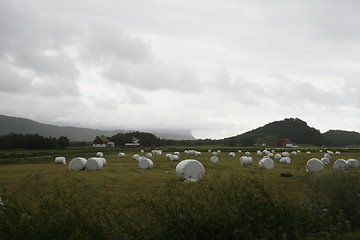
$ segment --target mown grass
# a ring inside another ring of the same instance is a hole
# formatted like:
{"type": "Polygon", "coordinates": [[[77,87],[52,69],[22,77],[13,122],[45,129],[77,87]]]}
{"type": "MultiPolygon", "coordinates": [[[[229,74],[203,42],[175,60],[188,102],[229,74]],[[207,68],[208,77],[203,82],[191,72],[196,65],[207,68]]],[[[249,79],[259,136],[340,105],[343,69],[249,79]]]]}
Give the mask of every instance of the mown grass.
{"type": "MultiPolygon", "coordinates": [[[[262,158],[252,152],[254,166],[241,167],[239,161],[240,153],[234,158],[229,157],[227,152],[219,152],[219,162],[215,163],[210,162],[210,153],[203,153],[198,157],[181,153],[180,160],[192,158],[200,161],[204,164],[206,171],[204,180],[197,183],[187,183],[177,180],[175,176],[175,169],[177,162],[168,161],[164,155],[152,157],[154,168],[149,171],[138,169],[136,161],[132,160],[133,152],[127,152],[127,158],[118,158],[116,149],[104,153],[108,163],[101,171],[68,171],[68,165],[53,165],[54,156],[22,163],[0,165],[0,195],[6,207],[0,218],[0,239],[193,239],[358,239],[360,230],[360,195],[358,169],[341,172],[331,170],[333,165],[327,165],[322,173],[306,173],[305,168],[306,161],[312,157],[321,157],[323,153],[315,152],[309,156],[302,153],[291,157],[292,163],[288,165],[276,164],[275,168],[270,170],[258,169],[256,158],[262,158]],[[291,177],[281,177],[282,173],[291,177]]],[[[344,152],[339,156],[334,156],[332,162],[337,158],[359,158],[360,154],[355,152],[344,152]]],[[[78,153],[63,153],[67,154],[68,161],[78,153]]],[[[97,149],[91,149],[88,156],[95,155],[97,149]]]]}

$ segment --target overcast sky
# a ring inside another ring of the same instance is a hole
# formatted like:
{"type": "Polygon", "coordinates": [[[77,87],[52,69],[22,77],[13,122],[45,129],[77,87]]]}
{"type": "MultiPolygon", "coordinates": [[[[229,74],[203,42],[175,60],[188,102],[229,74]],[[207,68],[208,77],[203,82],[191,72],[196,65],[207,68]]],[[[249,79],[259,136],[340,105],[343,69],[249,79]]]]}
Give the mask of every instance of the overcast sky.
{"type": "Polygon", "coordinates": [[[29,118],[40,122],[61,125],[83,126],[102,129],[181,129],[191,131],[196,138],[222,138],[236,135],[275,121],[290,117],[299,118],[323,132],[332,129],[360,131],[360,0],[217,0],[150,0],[63,0],[0,0],[0,114],[29,118]]]}

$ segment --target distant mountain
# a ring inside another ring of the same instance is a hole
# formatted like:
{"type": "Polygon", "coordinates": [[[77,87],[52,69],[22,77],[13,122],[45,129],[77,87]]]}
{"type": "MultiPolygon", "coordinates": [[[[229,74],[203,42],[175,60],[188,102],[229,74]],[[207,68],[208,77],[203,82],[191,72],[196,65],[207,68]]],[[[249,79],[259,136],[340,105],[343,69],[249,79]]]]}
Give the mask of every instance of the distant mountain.
{"type": "Polygon", "coordinates": [[[289,118],[281,121],[275,121],[253,130],[247,132],[243,134],[228,138],[224,139],[230,145],[251,145],[254,143],[265,143],[268,145],[275,145],[278,139],[286,138],[297,144],[306,144],[323,145],[327,145],[331,144],[329,140],[322,135],[319,130],[308,126],[306,122],[300,119],[296,118],[289,118]]]}
{"type": "MultiPolygon", "coordinates": [[[[59,126],[47,124],[40,123],[29,119],[0,115],[0,135],[6,135],[10,133],[33,134],[38,134],[42,136],[51,137],[57,137],[64,136],[68,137],[72,141],[90,141],[94,140],[96,136],[104,135],[105,136],[112,136],[118,133],[122,133],[131,132],[131,130],[114,130],[108,131],[96,129],[84,128],[65,126],[59,126]]],[[[148,131],[151,133],[160,138],[178,140],[196,140],[190,133],[174,131],[176,133],[173,133],[169,130],[162,132],[156,132],[148,131]]]]}
{"type": "Polygon", "coordinates": [[[360,143],[360,133],[354,131],[334,130],[330,130],[326,132],[322,135],[325,137],[330,141],[336,145],[342,146],[349,145],[359,145],[360,143]]]}

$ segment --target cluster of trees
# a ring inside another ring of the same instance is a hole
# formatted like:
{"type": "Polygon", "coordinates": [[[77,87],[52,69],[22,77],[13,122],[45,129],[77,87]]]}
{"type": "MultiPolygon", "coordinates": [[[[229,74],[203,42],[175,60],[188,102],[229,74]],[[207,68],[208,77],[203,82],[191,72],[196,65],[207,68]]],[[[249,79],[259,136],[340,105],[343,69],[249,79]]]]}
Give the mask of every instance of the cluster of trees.
{"type": "Polygon", "coordinates": [[[0,149],[12,149],[16,148],[23,149],[32,149],[36,150],[51,149],[61,149],[66,148],[69,144],[69,138],[62,136],[58,138],[48,137],[44,137],[37,134],[24,134],[26,135],[20,134],[11,133],[7,135],[0,136],[0,149]]]}

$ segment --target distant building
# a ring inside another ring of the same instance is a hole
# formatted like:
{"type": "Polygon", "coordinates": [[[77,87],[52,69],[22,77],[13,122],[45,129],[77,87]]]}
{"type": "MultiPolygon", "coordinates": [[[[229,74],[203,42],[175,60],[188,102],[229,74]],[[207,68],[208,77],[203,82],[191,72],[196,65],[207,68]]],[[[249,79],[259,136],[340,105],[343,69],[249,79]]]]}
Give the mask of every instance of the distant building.
{"type": "Polygon", "coordinates": [[[293,145],[293,141],[292,143],[289,139],[283,138],[284,139],[279,139],[277,143],[277,146],[282,147],[292,147],[293,145]]]}
{"type": "Polygon", "coordinates": [[[139,139],[137,137],[133,137],[132,141],[133,139],[133,142],[131,143],[126,143],[125,146],[127,148],[140,148],[142,147],[139,142],[139,139]]]}
{"type": "Polygon", "coordinates": [[[114,142],[111,142],[108,138],[103,135],[99,136],[96,136],[95,140],[93,142],[93,147],[115,147],[115,146],[114,142]]]}

